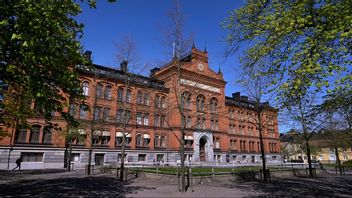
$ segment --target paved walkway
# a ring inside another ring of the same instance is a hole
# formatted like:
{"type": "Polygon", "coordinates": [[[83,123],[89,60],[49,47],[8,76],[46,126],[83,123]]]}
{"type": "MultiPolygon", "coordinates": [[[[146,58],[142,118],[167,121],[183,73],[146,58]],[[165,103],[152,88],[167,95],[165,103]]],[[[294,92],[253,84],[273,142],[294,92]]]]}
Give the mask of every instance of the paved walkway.
{"type": "Polygon", "coordinates": [[[186,193],[182,194],[177,190],[177,186],[165,183],[155,179],[139,178],[131,180],[127,182],[120,183],[112,175],[97,174],[90,176],[86,176],[83,171],[64,172],[61,170],[48,170],[44,171],[34,171],[8,172],[0,171],[0,197],[352,197],[352,176],[336,176],[331,174],[321,175],[316,178],[298,178],[296,177],[274,178],[271,184],[264,185],[257,182],[243,182],[239,183],[223,182],[217,182],[213,184],[203,185],[197,185],[193,187],[194,193],[190,187],[186,193]]]}

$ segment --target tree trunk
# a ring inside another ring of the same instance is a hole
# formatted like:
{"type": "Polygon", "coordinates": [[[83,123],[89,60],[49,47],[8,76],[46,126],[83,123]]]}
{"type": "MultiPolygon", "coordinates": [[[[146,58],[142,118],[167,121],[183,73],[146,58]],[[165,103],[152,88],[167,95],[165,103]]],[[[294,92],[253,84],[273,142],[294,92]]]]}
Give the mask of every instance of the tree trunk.
{"type": "Polygon", "coordinates": [[[311,152],[308,140],[305,140],[306,145],[306,149],[308,161],[309,171],[309,177],[313,177],[312,163],[311,160],[311,152]]]}
{"type": "Polygon", "coordinates": [[[92,152],[92,147],[91,145],[89,149],[88,164],[87,171],[87,175],[90,175],[91,173],[91,166],[92,152]]]}
{"type": "Polygon", "coordinates": [[[186,189],[185,182],[186,184],[185,179],[185,159],[184,142],[185,142],[184,140],[184,136],[182,133],[180,149],[181,161],[181,192],[184,193],[186,189]]]}
{"type": "Polygon", "coordinates": [[[262,135],[262,131],[260,128],[259,132],[260,144],[261,153],[262,161],[263,177],[263,181],[261,182],[265,183],[268,183],[268,176],[266,170],[266,161],[264,148],[264,144],[262,135]]]}
{"type": "Polygon", "coordinates": [[[340,174],[341,176],[343,174],[341,164],[340,158],[339,157],[338,148],[334,148],[335,152],[336,160],[336,162],[338,166],[340,174]]]}
{"type": "Polygon", "coordinates": [[[125,141],[126,135],[124,131],[122,140],[121,155],[121,162],[120,166],[119,181],[122,182],[124,181],[124,169],[125,153],[125,147],[126,143],[125,141]]]}
{"type": "Polygon", "coordinates": [[[68,163],[67,170],[70,171],[71,171],[71,163],[72,149],[72,140],[69,144],[69,147],[68,160],[67,159],[68,163]]]}

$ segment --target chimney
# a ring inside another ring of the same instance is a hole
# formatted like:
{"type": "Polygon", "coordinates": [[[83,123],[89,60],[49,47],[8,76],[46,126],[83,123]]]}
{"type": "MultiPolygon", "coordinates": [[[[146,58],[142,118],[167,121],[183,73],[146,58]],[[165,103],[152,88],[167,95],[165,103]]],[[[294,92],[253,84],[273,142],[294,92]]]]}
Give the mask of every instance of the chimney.
{"type": "Polygon", "coordinates": [[[233,99],[240,99],[240,92],[234,92],[236,93],[232,93],[233,99]]]}
{"type": "Polygon", "coordinates": [[[156,67],[150,70],[150,77],[154,77],[156,72],[160,71],[160,68],[156,67]]]}
{"type": "Polygon", "coordinates": [[[125,73],[128,71],[127,68],[128,62],[124,60],[124,62],[123,60],[120,64],[120,70],[125,73]]]}
{"type": "Polygon", "coordinates": [[[248,102],[248,96],[241,96],[241,101],[248,102]]]}
{"type": "Polygon", "coordinates": [[[92,55],[92,51],[86,50],[84,53],[84,55],[87,60],[87,61],[92,62],[91,55],[92,55]]]}

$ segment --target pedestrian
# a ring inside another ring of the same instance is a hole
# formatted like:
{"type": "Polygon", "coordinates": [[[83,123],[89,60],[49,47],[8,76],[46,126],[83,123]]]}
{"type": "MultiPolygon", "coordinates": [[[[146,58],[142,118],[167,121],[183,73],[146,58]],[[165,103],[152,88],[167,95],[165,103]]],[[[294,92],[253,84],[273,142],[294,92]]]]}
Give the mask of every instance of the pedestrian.
{"type": "Polygon", "coordinates": [[[22,160],[22,156],[16,160],[16,164],[17,166],[11,170],[15,170],[16,168],[20,168],[19,169],[20,172],[22,160]]]}

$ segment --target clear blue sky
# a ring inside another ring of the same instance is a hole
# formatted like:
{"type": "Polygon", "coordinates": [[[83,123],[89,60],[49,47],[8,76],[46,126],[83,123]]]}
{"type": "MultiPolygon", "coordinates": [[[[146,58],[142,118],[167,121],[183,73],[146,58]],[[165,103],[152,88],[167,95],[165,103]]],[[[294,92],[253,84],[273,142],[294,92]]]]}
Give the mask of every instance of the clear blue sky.
{"type": "MultiPolygon", "coordinates": [[[[166,55],[165,50],[173,51],[171,45],[168,49],[162,41],[164,28],[169,24],[167,14],[172,8],[172,0],[118,0],[117,3],[110,3],[106,0],[99,0],[97,3],[97,9],[91,9],[85,4],[82,6],[83,12],[77,19],[85,24],[84,35],[82,42],[85,50],[91,50],[93,53],[93,62],[104,66],[117,67],[119,64],[116,59],[115,55],[117,50],[116,43],[120,43],[124,36],[131,35],[136,44],[139,54],[139,62],[143,65],[147,64],[153,67],[159,66],[160,63],[166,60],[166,55]]],[[[205,42],[209,57],[209,64],[212,69],[217,71],[220,66],[227,84],[225,92],[228,96],[237,91],[242,91],[240,87],[236,86],[235,81],[240,79],[240,64],[238,55],[232,56],[225,61],[224,56],[224,50],[226,45],[224,41],[225,33],[220,24],[227,17],[229,12],[243,5],[244,1],[240,0],[235,1],[225,0],[181,0],[182,10],[185,16],[185,32],[194,34],[195,43],[197,48],[204,49],[205,42]]],[[[142,74],[149,75],[149,67],[148,71],[142,74]]]]}

